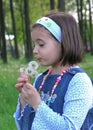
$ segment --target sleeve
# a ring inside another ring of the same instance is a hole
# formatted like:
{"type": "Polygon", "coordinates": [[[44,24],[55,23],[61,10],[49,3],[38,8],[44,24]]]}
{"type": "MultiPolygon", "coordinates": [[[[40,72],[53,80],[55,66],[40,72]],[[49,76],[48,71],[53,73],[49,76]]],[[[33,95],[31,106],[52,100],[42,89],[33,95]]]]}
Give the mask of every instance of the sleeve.
{"type": "Polygon", "coordinates": [[[69,84],[68,89],[65,96],[65,101],[63,109],[63,113],[62,116],[59,114],[58,114],[55,112],[50,108],[42,101],[40,105],[39,105],[35,115],[34,121],[32,126],[32,130],[41,130],[39,129],[46,130],[44,129],[51,130],[79,130],[81,127],[87,114],[88,110],[92,107],[93,103],[93,87],[91,82],[88,76],[84,73],[77,73],[72,79],[69,84]]]}
{"type": "Polygon", "coordinates": [[[20,101],[18,98],[18,102],[17,106],[16,111],[13,116],[15,120],[16,125],[18,130],[28,130],[29,127],[31,127],[31,124],[30,124],[33,120],[34,114],[35,116],[35,111],[33,109],[30,105],[26,104],[23,110],[21,112],[20,109],[20,101]],[[32,114],[32,119],[31,117],[32,114]],[[30,118],[30,123],[29,121],[30,118]]]}
{"type": "MultiPolygon", "coordinates": [[[[35,112],[31,106],[27,104],[25,106],[23,110],[21,112],[20,107],[20,101],[18,97],[18,102],[17,106],[16,111],[13,116],[15,120],[16,125],[18,130],[28,130],[28,128],[31,128],[31,124],[32,124],[34,118],[35,112]]],[[[39,77],[38,75],[33,84],[34,87],[35,85],[35,83],[38,77],[39,77]]]]}

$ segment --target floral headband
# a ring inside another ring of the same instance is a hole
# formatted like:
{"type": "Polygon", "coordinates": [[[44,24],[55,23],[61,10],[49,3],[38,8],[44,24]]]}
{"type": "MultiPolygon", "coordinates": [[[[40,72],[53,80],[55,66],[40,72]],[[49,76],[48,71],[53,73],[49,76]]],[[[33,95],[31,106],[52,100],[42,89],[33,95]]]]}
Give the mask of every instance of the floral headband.
{"type": "Polygon", "coordinates": [[[36,21],[36,23],[38,23],[42,25],[51,32],[56,39],[61,43],[62,39],[62,34],[60,26],[56,24],[53,20],[48,17],[42,17],[42,18],[36,21]]]}

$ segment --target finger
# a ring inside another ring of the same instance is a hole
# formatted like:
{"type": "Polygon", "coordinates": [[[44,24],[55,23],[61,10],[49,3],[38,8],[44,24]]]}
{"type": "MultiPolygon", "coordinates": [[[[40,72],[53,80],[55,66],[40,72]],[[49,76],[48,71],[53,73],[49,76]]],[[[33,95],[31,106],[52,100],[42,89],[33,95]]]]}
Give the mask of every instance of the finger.
{"type": "Polygon", "coordinates": [[[26,82],[30,82],[30,77],[25,73],[20,73],[20,77],[25,79],[26,82]]]}
{"type": "Polygon", "coordinates": [[[23,82],[28,82],[28,78],[26,77],[19,77],[18,79],[18,83],[23,82]]]}
{"type": "Polygon", "coordinates": [[[18,83],[14,86],[16,87],[19,87],[24,85],[24,83],[20,82],[22,83],[18,83]]]}
{"type": "Polygon", "coordinates": [[[25,83],[24,85],[24,89],[32,89],[33,86],[29,83],[25,83]]]}
{"type": "Polygon", "coordinates": [[[16,87],[16,88],[20,93],[22,91],[22,87],[20,86],[21,87],[16,87]]]}
{"type": "Polygon", "coordinates": [[[15,85],[15,88],[20,91],[21,91],[22,87],[23,87],[23,83],[19,83],[15,85]]]}
{"type": "Polygon", "coordinates": [[[21,94],[22,98],[26,101],[28,98],[28,93],[26,89],[24,88],[21,89],[21,94]]]}

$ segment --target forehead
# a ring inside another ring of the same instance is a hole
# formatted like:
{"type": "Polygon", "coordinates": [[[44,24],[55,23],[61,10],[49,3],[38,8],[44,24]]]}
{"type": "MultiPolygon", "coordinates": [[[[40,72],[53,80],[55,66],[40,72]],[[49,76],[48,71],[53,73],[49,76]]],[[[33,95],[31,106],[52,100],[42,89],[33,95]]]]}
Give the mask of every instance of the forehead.
{"type": "Polygon", "coordinates": [[[43,38],[47,37],[51,37],[52,36],[50,32],[46,29],[43,27],[36,27],[34,28],[33,28],[31,32],[31,36],[33,40],[37,38],[42,38],[43,36],[43,38]]]}

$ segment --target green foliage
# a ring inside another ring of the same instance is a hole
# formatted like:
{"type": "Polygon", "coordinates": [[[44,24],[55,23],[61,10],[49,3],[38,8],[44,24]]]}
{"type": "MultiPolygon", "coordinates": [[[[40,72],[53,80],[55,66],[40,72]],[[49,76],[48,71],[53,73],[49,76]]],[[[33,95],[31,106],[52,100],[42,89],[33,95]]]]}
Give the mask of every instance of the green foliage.
{"type": "Polygon", "coordinates": [[[20,61],[14,60],[9,58],[9,63],[7,64],[2,64],[4,63],[0,62],[0,99],[1,103],[0,104],[0,130],[16,130],[16,128],[15,123],[13,118],[13,114],[15,111],[16,106],[17,102],[18,93],[16,89],[15,90],[15,85],[17,81],[17,78],[19,74],[19,67],[23,64],[21,63],[26,64],[26,61],[24,59],[20,59],[20,61]]]}
{"type": "MultiPolygon", "coordinates": [[[[17,34],[17,38],[19,39],[17,39],[19,46],[20,44],[22,45],[26,44],[24,43],[25,41],[25,34],[26,36],[25,31],[24,16],[24,1],[20,0],[13,0],[13,6],[15,18],[16,26],[17,34]]],[[[44,15],[50,11],[50,0],[43,0],[39,1],[35,0],[31,0],[27,1],[29,2],[29,11],[30,21],[32,25],[36,20],[44,15]]],[[[6,28],[6,32],[10,33],[11,34],[13,33],[12,24],[11,16],[10,11],[10,5],[9,1],[6,1],[4,0],[4,6],[5,18],[6,28]]],[[[76,12],[77,8],[76,5],[76,1],[72,0],[71,1],[67,0],[65,0],[65,5],[66,11],[71,11],[76,12]]],[[[55,0],[55,9],[58,9],[58,0],[55,0]]],[[[88,37],[90,29],[89,28],[89,24],[88,26],[87,37],[88,37]]],[[[85,9],[86,3],[85,1],[83,9],[84,7],[85,9]]]]}
{"type": "Polygon", "coordinates": [[[72,10],[76,11],[76,1],[72,0],[71,1],[67,0],[65,0],[66,11],[74,11],[72,10]]]}
{"type": "Polygon", "coordinates": [[[90,53],[87,53],[85,56],[83,61],[80,65],[88,74],[91,78],[92,77],[93,80],[93,55],[90,55],[90,53]]]}
{"type": "MultiPolygon", "coordinates": [[[[18,43],[19,45],[22,44],[20,45],[24,44],[24,40],[25,36],[24,31],[25,31],[24,18],[24,5],[23,1],[14,0],[13,3],[14,14],[15,18],[16,26],[17,33],[18,43]]],[[[44,0],[46,1],[40,0],[42,1],[33,0],[29,0],[29,11],[30,21],[32,25],[36,20],[44,15],[50,11],[50,0],[44,0]]],[[[10,9],[10,5],[9,1],[4,1],[4,6],[5,18],[6,28],[6,32],[10,33],[8,34],[13,34],[12,23],[10,9]]],[[[68,2],[68,0],[65,1],[66,5],[66,9],[68,10],[75,6],[75,2],[74,1],[70,2],[68,2]]],[[[57,9],[58,3],[58,1],[55,1],[55,9],[57,9]]]]}
{"type": "Polygon", "coordinates": [[[41,0],[43,1],[31,0],[33,1],[29,1],[29,9],[30,13],[29,16],[30,14],[31,23],[35,22],[37,19],[41,17],[45,14],[50,10],[50,5],[49,0],[44,0],[46,1],[41,0]]]}
{"type": "Polygon", "coordinates": [[[16,65],[9,64],[7,65],[1,64],[0,67],[0,71],[1,69],[0,74],[0,102],[1,100],[0,107],[0,130],[11,130],[9,129],[14,130],[16,130],[15,124],[13,120],[13,113],[15,110],[16,103],[17,99],[17,92],[14,87],[15,85],[18,74],[17,70],[16,65]],[[16,70],[16,74],[15,72],[16,70]]]}

